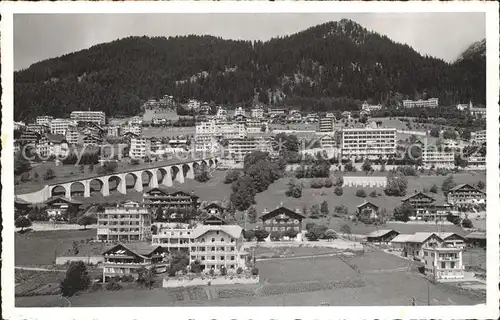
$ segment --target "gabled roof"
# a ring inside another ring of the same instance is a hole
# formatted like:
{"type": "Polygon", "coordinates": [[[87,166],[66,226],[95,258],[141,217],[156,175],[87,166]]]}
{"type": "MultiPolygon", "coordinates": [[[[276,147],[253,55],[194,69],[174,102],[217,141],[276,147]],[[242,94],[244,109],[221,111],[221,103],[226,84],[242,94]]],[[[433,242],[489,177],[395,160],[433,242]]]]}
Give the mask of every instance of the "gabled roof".
{"type": "Polygon", "coordinates": [[[44,136],[47,139],[51,142],[56,143],[61,143],[66,142],[65,136],[57,134],[45,133],[44,136]]]}
{"type": "Polygon", "coordinates": [[[480,192],[484,193],[486,193],[473,186],[469,184],[460,184],[456,186],[451,189],[450,188],[450,192],[452,191],[456,191],[461,189],[465,187],[469,187],[480,192]]]}
{"type": "Polygon", "coordinates": [[[295,212],[285,207],[281,206],[281,207],[275,209],[262,215],[260,218],[260,219],[265,220],[275,215],[280,214],[277,212],[282,211],[284,211],[284,213],[293,217],[298,217],[296,218],[304,219],[305,217],[301,214],[297,212],[295,212]]]}
{"type": "Polygon", "coordinates": [[[448,239],[449,238],[454,235],[462,239],[463,240],[465,240],[466,239],[462,236],[456,233],[452,232],[442,232],[444,233],[439,233],[440,238],[444,240],[448,239]]]}
{"type": "Polygon", "coordinates": [[[486,232],[482,232],[476,231],[477,232],[473,232],[465,236],[466,239],[482,239],[486,240],[486,232]]]}
{"type": "Polygon", "coordinates": [[[144,192],[148,194],[154,191],[157,191],[162,193],[166,196],[174,195],[183,195],[195,197],[199,198],[193,194],[180,190],[170,187],[157,187],[144,192]]]}
{"type": "Polygon", "coordinates": [[[214,202],[213,202],[209,204],[204,207],[204,209],[210,208],[214,207],[219,208],[223,210],[227,209],[226,208],[219,204],[214,202]]]}
{"type": "Polygon", "coordinates": [[[210,222],[220,222],[216,225],[228,225],[228,223],[223,219],[222,218],[215,215],[211,215],[204,219],[203,224],[206,225],[213,225],[215,224],[207,223],[210,222]]]}
{"type": "Polygon", "coordinates": [[[197,238],[210,231],[220,231],[224,232],[228,234],[232,237],[235,238],[239,238],[241,235],[243,229],[240,226],[236,225],[199,225],[193,230],[192,234],[193,238],[197,238]]]}
{"type": "Polygon", "coordinates": [[[430,232],[418,232],[414,234],[413,234],[411,238],[409,238],[407,242],[418,243],[423,243],[429,239],[430,237],[435,236],[439,239],[442,240],[436,233],[430,232]]]}
{"type": "Polygon", "coordinates": [[[135,243],[131,243],[123,244],[125,243],[120,243],[106,250],[103,254],[104,255],[108,254],[109,252],[114,251],[117,247],[121,247],[143,258],[146,258],[152,254],[158,249],[163,247],[156,245],[152,245],[148,243],[142,242],[133,242],[135,243]]]}
{"type": "Polygon", "coordinates": [[[81,205],[82,203],[82,202],[77,200],[71,199],[61,196],[54,196],[56,197],[52,197],[45,201],[45,204],[51,204],[57,202],[64,202],[76,205],[81,205]]]}
{"type": "Polygon", "coordinates": [[[378,206],[373,203],[369,201],[364,201],[363,203],[357,206],[357,208],[360,208],[364,206],[369,205],[376,207],[378,210],[379,206],[378,206]]]}
{"type": "Polygon", "coordinates": [[[389,242],[393,243],[405,243],[413,237],[413,235],[409,234],[400,234],[398,235],[389,242]]]}
{"type": "Polygon", "coordinates": [[[430,199],[434,201],[436,200],[432,197],[422,192],[417,192],[417,193],[410,195],[400,201],[404,202],[408,200],[417,196],[422,196],[430,199]]]}
{"type": "Polygon", "coordinates": [[[383,229],[381,230],[377,230],[372,232],[365,237],[370,238],[374,238],[383,236],[388,234],[392,232],[400,233],[395,230],[391,229],[383,229]]]}

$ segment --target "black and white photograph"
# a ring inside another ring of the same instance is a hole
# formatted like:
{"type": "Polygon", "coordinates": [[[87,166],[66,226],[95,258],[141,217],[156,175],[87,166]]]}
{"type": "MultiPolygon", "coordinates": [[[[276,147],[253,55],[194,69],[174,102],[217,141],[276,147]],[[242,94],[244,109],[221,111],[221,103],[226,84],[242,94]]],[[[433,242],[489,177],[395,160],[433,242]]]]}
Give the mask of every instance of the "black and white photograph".
{"type": "Polygon", "coordinates": [[[217,6],[206,12],[171,12],[167,9],[149,12],[119,11],[62,11],[43,6],[43,13],[8,6],[10,16],[2,20],[2,85],[9,100],[3,100],[2,151],[3,222],[13,240],[10,260],[2,253],[3,269],[9,268],[9,296],[14,308],[25,311],[93,307],[223,307],[392,307],[449,307],[429,317],[466,306],[491,317],[498,317],[498,288],[489,282],[498,283],[498,198],[498,4],[477,3],[473,10],[440,10],[362,11],[358,11],[333,9],[301,12],[217,12],[217,6]],[[487,37],[490,19],[496,16],[496,37],[487,37]]]}

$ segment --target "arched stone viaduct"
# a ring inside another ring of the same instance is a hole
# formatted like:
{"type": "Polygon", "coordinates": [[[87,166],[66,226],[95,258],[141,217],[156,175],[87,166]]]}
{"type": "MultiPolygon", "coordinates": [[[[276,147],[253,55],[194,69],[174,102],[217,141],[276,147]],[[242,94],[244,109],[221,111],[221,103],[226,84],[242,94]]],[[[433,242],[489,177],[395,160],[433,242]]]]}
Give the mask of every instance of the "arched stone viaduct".
{"type": "Polygon", "coordinates": [[[143,174],[147,174],[148,178],[147,187],[155,188],[161,185],[168,186],[172,186],[174,181],[184,183],[185,179],[194,179],[194,171],[198,166],[205,165],[209,168],[215,168],[218,162],[218,158],[208,158],[210,159],[197,160],[181,163],[150,168],[147,168],[92,177],[84,179],[80,179],[48,185],[41,190],[30,194],[20,194],[16,196],[31,203],[41,203],[56,195],[56,191],[64,191],[64,198],[72,199],[72,189],[75,185],[79,184],[85,198],[89,197],[96,191],[91,189],[91,184],[99,183],[100,187],[99,192],[105,197],[110,195],[110,181],[116,182],[116,190],[122,194],[127,194],[127,188],[126,179],[129,175],[135,180],[133,189],[138,192],[142,192],[144,187],[143,180],[143,174]]]}

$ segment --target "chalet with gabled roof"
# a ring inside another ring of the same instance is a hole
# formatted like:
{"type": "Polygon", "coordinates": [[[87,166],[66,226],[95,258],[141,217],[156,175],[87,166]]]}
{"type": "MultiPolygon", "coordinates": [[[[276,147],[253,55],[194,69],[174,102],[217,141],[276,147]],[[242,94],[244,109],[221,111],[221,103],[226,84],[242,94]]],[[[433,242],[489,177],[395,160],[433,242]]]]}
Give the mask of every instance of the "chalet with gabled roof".
{"type": "Polygon", "coordinates": [[[221,205],[215,202],[213,202],[202,208],[207,211],[209,215],[222,215],[226,209],[221,205]]]}
{"type": "Polygon", "coordinates": [[[459,184],[450,190],[447,195],[447,201],[452,205],[456,206],[460,206],[472,204],[482,204],[486,203],[486,193],[474,187],[469,184],[459,184]]]}
{"type": "Polygon", "coordinates": [[[302,231],[302,221],[305,217],[297,211],[293,211],[285,207],[282,206],[278,208],[269,212],[265,210],[260,218],[262,221],[264,230],[271,232],[283,232],[292,229],[299,233],[302,231]]]}
{"type": "Polygon", "coordinates": [[[155,216],[155,219],[159,221],[180,222],[186,222],[193,217],[194,212],[199,208],[199,197],[193,194],[172,188],[153,188],[143,194],[143,201],[146,206],[150,207],[152,212],[155,216]]]}
{"type": "Polygon", "coordinates": [[[423,215],[427,214],[433,210],[433,205],[436,200],[432,197],[422,192],[418,192],[403,199],[402,202],[412,207],[413,211],[413,216],[417,217],[423,215]]]}
{"type": "Polygon", "coordinates": [[[365,201],[365,202],[357,206],[357,214],[359,215],[368,210],[369,212],[369,216],[371,219],[375,219],[378,217],[379,211],[379,206],[376,205],[371,202],[367,201],[365,201]]]}
{"type": "Polygon", "coordinates": [[[103,268],[103,282],[112,277],[119,277],[130,276],[137,278],[137,270],[143,267],[148,268],[152,268],[153,266],[160,269],[165,268],[167,264],[163,260],[165,251],[161,246],[157,246],[142,242],[135,243],[130,243],[126,244],[120,243],[107,250],[103,253],[104,259],[103,268]]]}

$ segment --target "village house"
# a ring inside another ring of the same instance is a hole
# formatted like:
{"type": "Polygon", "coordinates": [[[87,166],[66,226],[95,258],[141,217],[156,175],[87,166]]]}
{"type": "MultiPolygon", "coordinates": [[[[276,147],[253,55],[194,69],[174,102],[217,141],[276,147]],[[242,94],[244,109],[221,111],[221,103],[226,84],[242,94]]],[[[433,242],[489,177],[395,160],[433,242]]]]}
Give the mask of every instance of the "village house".
{"type": "Polygon", "coordinates": [[[413,212],[412,217],[417,218],[426,215],[430,215],[432,211],[434,201],[436,200],[432,197],[427,195],[422,192],[419,192],[412,195],[408,196],[402,200],[403,204],[407,204],[412,208],[413,212]]]}
{"type": "Polygon", "coordinates": [[[67,213],[71,210],[75,212],[75,216],[79,209],[79,206],[82,205],[82,202],[76,200],[70,199],[61,196],[57,196],[49,199],[45,202],[45,210],[49,219],[59,221],[67,221],[68,217],[67,213]]]}
{"type": "Polygon", "coordinates": [[[61,157],[66,157],[69,151],[68,143],[63,135],[44,133],[36,145],[36,149],[37,153],[40,157],[45,158],[50,156],[61,157]]]}
{"type": "Polygon", "coordinates": [[[302,221],[305,217],[299,213],[298,208],[295,212],[285,207],[282,206],[278,208],[269,212],[266,208],[260,218],[262,221],[263,228],[270,233],[273,232],[283,232],[292,229],[298,233],[296,240],[301,241],[302,221]]]}
{"type": "Polygon", "coordinates": [[[369,218],[372,219],[377,219],[379,215],[379,206],[376,205],[371,202],[367,201],[365,201],[365,202],[357,206],[357,214],[358,216],[366,214],[368,214],[369,218]]]}
{"type": "Polygon", "coordinates": [[[225,208],[217,203],[213,202],[202,208],[205,210],[206,210],[209,215],[215,215],[219,216],[223,214],[225,210],[225,208]]]}
{"type": "Polygon", "coordinates": [[[102,265],[103,275],[103,282],[111,278],[116,277],[132,276],[133,278],[137,279],[138,275],[137,270],[143,267],[148,268],[154,267],[158,269],[166,268],[167,264],[164,260],[164,249],[160,246],[155,246],[148,243],[138,242],[134,243],[128,243],[126,244],[120,243],[113,247],[103,253],[104,261],[102,265]]]}
{"type": "Polygon", "coordinates": [[[472,204],[484,204],[486,201],[486,193],[468,184],[460,184],[451,189],[448,193],[447,196],[448,203],[454,206],[460,206],[472,204]]]}
{"type": "Polygon", "coordinates": [[[150,208],[156,219],[161,219],[166,221],[179,222],[186,222],[191,218],[194,211],[198,209],[199,205],[199,197],[193,194],[188,193],[172,188],[153,188],[143,194],[143,203],[150,208]],[[158,216],[160,208],[162,217],[158,216]]]}
{"type": "Polygon", "coordinates": [[[444,245],[439,247],[433,247],[423,248],[423,261],[425,269],[425,274],[431,279],[439,282],[444,280],[457,279],[464,279],[464,270],[462,254],[464,249],[462,248],[444,245]]]}
{"type": "Polygon", "coordinates": [[[402,253],[404,257],[412,257],[414,260],[421,261],[423,257],[423,249],[436,247],[444,242],[442,239],[434,233],[428,232],[417,232],[410,237],[406,242],[402,253]]]}

